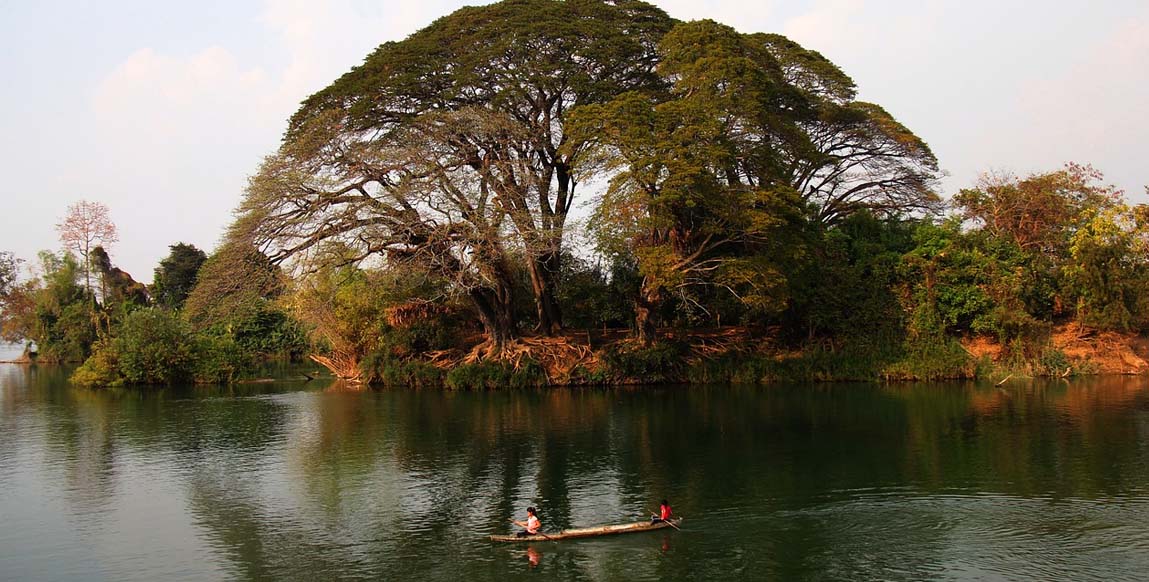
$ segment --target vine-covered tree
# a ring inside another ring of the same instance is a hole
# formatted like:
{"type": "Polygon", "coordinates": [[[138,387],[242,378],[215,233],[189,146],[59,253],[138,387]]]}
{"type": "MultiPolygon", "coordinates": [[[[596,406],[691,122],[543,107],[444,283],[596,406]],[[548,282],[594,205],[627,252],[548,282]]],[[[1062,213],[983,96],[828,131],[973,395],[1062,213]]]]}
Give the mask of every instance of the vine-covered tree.
{"type": "Polygon", "coordinates": [[[173,309],[180,309],[195,286],[199,271],[207,259],[207,254],[193,245],[184,243],[177,243],[169,247],[170,251],[169,255],[160,261],[159,266],[155,269],[152,294],[157,304],[173,309]]]}
{"type": "Polygon", "coordinates": [[[461,282],[478,310],[495,344],[516,336],[506,272],[506,244],[518,244],[525,254],[541,333],[554,333],[563,323],[555,293],[567,216],[575,198],[577,182],[571,171],[571,159],[578,151],[563,126],[567,112],[578,105],[607,101],[623,91],[656,86],[654,44],[672,26],[669,18],[655,6],[634,0],[509,0],[488,6],[461,9],[400,42],[384,43],[361,65],[307,100],[291,121],[281,152],[266,164],[249,197],[248,209],[264,217],[256,242],[276,247],[270,253],[276,260],[301,253],[322,240],[334,238],[359,248],[364,256],[381,253],[389,258],[418,258],[432,266],[437,275],[461,282]],[[276,187],[285,189],[283,205],[268,203],[276,187]],[[303,224],[329,226],[301,238],[303,224]]]}
{"type": "Polygon", "coordinates": [[[112,264],[110,257],[102,246],[96,246],[91,253],[90,262],[95,272],[99,275],[102,301],[105,310],[116,309],[130,305],[139,306],[145,306],[149,303],[150,299],[146,286],[132,278],[130,274],[112,264]]]}

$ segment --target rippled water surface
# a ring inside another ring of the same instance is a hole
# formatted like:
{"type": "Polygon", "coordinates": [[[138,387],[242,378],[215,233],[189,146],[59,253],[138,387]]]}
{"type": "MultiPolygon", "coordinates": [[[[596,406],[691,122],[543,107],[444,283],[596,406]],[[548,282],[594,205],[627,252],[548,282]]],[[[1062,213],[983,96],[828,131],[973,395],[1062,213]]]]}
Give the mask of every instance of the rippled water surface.
{"type": "Polygon", "coordinates": [[[1142,379],[1112,379],[1008,386],[938,385],[853,385],[746,388],[713,387],[453,393],[434,391],[342,391],[326,384],[283,383],[232,388],[92,391],[70,387],[60,369],[0,365],[0,580],[416,579],[421,580],[706,580],[729,579],[897,580],[1144,580],[1149,572],[1149,385],[1142,379]],[[686,519],[682,530],[524,546],[491,544],[484,536],[511,531],[507,519],[536,504],[548,530],[636,520],[648,514],[666,496],[686,519]]]}

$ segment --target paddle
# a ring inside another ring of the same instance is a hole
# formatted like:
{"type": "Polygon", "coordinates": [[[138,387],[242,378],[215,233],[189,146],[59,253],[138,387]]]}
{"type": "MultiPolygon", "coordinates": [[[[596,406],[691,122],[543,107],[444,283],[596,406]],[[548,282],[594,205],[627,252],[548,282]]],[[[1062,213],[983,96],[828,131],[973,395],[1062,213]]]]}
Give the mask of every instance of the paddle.
{"type": "MultiPolygon", "coordinates": [[[[546,534],[540,531],[535,534],[528,534],[531,535],[539,535],[543,537],[548,541],[557,542],[557,541],[546,534]]],[[[507,520],[516,525],[523,525],[518,522],[512,518],[507,520]]]]}

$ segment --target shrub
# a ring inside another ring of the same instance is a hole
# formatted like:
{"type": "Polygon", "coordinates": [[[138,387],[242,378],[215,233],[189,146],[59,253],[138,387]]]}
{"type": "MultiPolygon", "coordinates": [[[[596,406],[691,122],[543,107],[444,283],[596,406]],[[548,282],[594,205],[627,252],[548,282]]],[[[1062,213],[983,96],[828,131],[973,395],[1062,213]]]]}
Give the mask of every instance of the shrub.
{"type": "Polygon", "coordinates": [[[518,368],[499,362],[482,362],[457,366],[446,375],[445,386],[454,390],[540,387],[548,383],[545,371],[534,361],[524,360],[518,368]]]}
{"type": "Polygon", "coordinates": [[[180,319],[173,313],[160,309],[143,309],[132,312],[124,319],[112,343],[120,372],[128,384],[167,384],[192,378],[196,350],[189,333],[180,319]]]}
{"type": "Polygon", "coordinates": [[[204,333],[194,335],[195,347],[195,360],[193,370],[194,380],[198,383],[228,383],[234,381],[253,366],[253,356],[228,335],[204,333]]]}
{"type": "Polygon", "coordinates": [[[684,378],[686,360],[690,347],[685,343],[670,341],[663,341],[648,347],[634,347],[624,343],[611,345],[602,351],[601,360],[605,373],[616,380],[627,381],[639,381],[643,383],[681,382],[684,378]]]}
{"type": "Polygon", "coordinates": [[[444,371],[430,363],[418,361],[404,361],[400,359],[380,354],[377,352],[368,356],[361,364],[364,377],[369,384],[375,382],[388,387],[409,387],[418,388],[442,386],[444,382],[444,371]]]}
{"type": "Polygon", "coordinates": [[[910,344],[903,358],[887,366],[881,373],[886,380],[920,380],[927,381],[949,379],[973,379],[980,368],[979,364],[961,345],[958,341],[950,338],[916,344],[910,344]]]}
{"type": "Polygon", "coordinates": [[[124,379],[119,370],[115,351],[105,342],[98,342],[93,347],[93,353],[81,366],[74,371],[71,377],[72,382],[82,387],[117,386],[123,384],[124,379]]]}
{"type": "Polygon", "coordinates": [[[72,381],[83,386],[111,386],[125,384],[167,384],[192,379],[196,360],[196,344],[182,322],[174,313],[159,309],[140,309],[128,314],[114,331],[114,336],[98,343],[92,356],[73,374],[72,381]]]}

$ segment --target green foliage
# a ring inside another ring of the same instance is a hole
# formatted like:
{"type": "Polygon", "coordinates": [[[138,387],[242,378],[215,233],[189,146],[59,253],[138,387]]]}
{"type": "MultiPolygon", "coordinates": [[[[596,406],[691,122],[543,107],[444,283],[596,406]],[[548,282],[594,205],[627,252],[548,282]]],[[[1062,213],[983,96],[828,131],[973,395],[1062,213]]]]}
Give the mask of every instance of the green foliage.
{"type": "Polygon", "coordinates": [[[194,371],[195,346],[189,339],[189,332],[179,317],[167,311],[155,309],[142,309],[132,313],[122,322],[112,342],[119,371],[127,384],[143,384],[158,385],[190,380],[194,371]]]}
{"type": "Polygon", "coordinates": [[[653,384],[667,382],[681,382],[686,368],[686,358],[690,347],[685,343],[670,341],[662,341],[649,346],[637,346],[626,343],[607,346],[599,355],[603,373],[616,382],[653,384]]]}
{"type": "Polygon", "coordinates": [[[642,341],[651,342],[659,308],[668,293],[687,293],[689,288],[704,285],[722,286],[750,308],[772,313],[786,304],[786,279],[777,262],[793,248],[780,243],[799,217],[798,195],[793,189],[780,185],[778,150],[764,144],[788,140],[797,133],[793,96],[780,88],[784,83],[775,62],[732,29],[707,20],[678,25],[660,41],[661,71],[670,87],[670,94],[627,92],[604,104],[585,106],[572,114],[569,126],[576,143],[587,142],[581,164],[591,168],[604,167],[614,175],[596,211],[592,227],[601,247],[609,254],[634,257],[641,279],[637,325],[642,341]]]}
{"type": "Polygon", "coordinates": [[[924,223],[913,233],[916,247],[903,256],[900,270],[907,287],[904,304],[912,313],[909,330],[914,338],[927,338],[934,343],[944,335],[989,334],[1014,351],[1029,354],[1048,338],[1050,324],[1048,320],[1057,299],[1053,272],[1044,256],[1025,252],[1013,241],[982,231],[963,231],[957,221],[951,220],[939,225],[924,223]]]}
{"type": "Polygon", "coordinates": [[[426,388],[435,388],[444,386],[446,374],[443,370],[429,363],[417,361],[404,361],[392,359],[382,360],[386,364],[379,367],[379,362],[369,361],[364,365],[382,385],[389,387],[426,388]]]}
{"type": "Polygon", "coordinates": [[[207,332],[195,332],[176,314],[168,310],[156,308],[145,308],[129,312],[111,331],[111,335],[98,342],[92,355],[73,374],[72,381],[78,385],[90,387],[132,385],[167,385],[184,382],[213,383],[229,383],[253,369],[256,354],[239,345],[231,335],[207,332]]]}
{"type": "Polygon", "coordinates": [[[10,291],[4,302],[5,337],[16,340],[31,340],[38,343],[41,361],[81,362],[88,356],[97,337],[97,331],[93,297],[78,281],[82,269],[71,254],[65,253],[58,255],[45,251],[40,253],[40,277],[10,291]]]}
{"type": "Polygon", "coordinates": [[[783,81],[780,93],[790,95],[786,109],[798,123],[795,132],[770,144],[780,152],[776,161],[780,168],[779,176],[799,194],[812,222],[821,228],[833,226],[860,211],[894,219],[909,213],[933,214],[941,209],[942,201],[934,190],[940,177],[938,161],[926,143],[877,104],[855,101],[856,88],[852,80],[838,67],[819,53],[809,50],[782,36],[773,34],[753,34],[746,37],[748,44],[772,57],[783,81]]]}
{"type": "Polygon", "coordinates": [[[216,251],[202,266],[197,273],[196,284],[185,301],[183,315],[193,328],[199,330],[228,325],[234,321],[247,319],[261,311],[269,309],[269,304],[285,292],[287,281],[285,275],[266,255],[246,244],[229,242],[216,251]]]}
{"type": "Polygon", "coordinates": [[[119,371],[118,356],[116,348],[105,341],[97,343],[94,347],[92,355],[75,370],[70,378],[71,382],[79,386],[91,388],[96,387],[112,387],[124,385],[125,379],[119,371]]]}
{"type": "Polygon", "coordinates": [[[889,380],[913,380],[928,381],[950,379],[971,379],[976,377],[981,364],[970,356],[957,340],[950,338],[933,338],[909,342],[903,357],[899,360],[888,365],[882,371],[883,378],[889,380]]]}
{"type": "Polygon", "coordinates": [[[617,328],[629,326],[634,317],[633,297],[640,285],[640,277],[634,264],[626,256],[614,255],[606,259],[606,265],[592,263],[573,255],[563,257],[558,296],[566,325],[573,329],[592,329],[602,327],[617,328]]]}
{"type": "Polygon", "coordinates": [[[512,388],[517,389],[543,386],[547,384],[546,372],[537,363],[525,359],[517,368],[509,364],[500,362],[483,362],[459,365],[446,374],[444,383],[447,388],[458,390],[478,390],[512,388]]]}
{"type": "Polygon", "coordinates": [[[1149,230],[1138,218],[1132,209],[1123,205],[1117,205],[1091,214],[1086,223],[1072,235],[1069,248],[1070,263],[1063,270],[1066,294],[1076,300],[1077,315],[1083,323],[1099,328],[1125,331],[1141,327],[1149,323],[1149,313],[1145,298],[1149,290],[1149,259],[1145,255],[1149,230]]]}
{"type": "MultiPolygon", "coordinates": [[[[338,268],[321,270],[298,282],[297,288],[287,299],[287,305],[299,319],[311,326],[315,341],[325,343],[331,353],[359,363],[366,381],[379,380],[390,382],[405,375],[403,364],[426,352],[452,347],[456,342],[461,325],[454,310],[444,305],[441,299],[440,280],[418,271],[399,268],[368,270],[350,265],[338,268]]],[[[422,382],[425,374],[419,373],[415,381],[422,382]]]]}
{"type": "Polygon", "coordinates": [[[899,268],[903,255],[913,248],[913,234],[918,225],[915,221],[882,220],[867,212],[859,212],[830,228],[812,230],[805,245],[812,250],[792,270],[791,304],[783,319],[789,331],[804,342],[820,337],[862,340],[876,336],[901,333],[905,328],[905,316],[896,291],[901,279],[899,268]]]}
{"type": "Polygon", "coordinates": [[[253,305],[238,312],[236,316],[226,323],[212,328],[215,332],[226,334],[239,350],[245,353],[256,355],[273,355],[297,358],[309,347],[307,332],[299,321],[291,317],[275,304],[264,301],[255,301],[253,305]]]}
{"type": "Polygon", "coordinates": [[[254,368],[257,354],[264,352],[254,352],[241,346],[232,336],[225,334],[207,333],[193,333],[189,340],[194,343],[195,353],[192,375],[195,383],[216,384],[226,384],[234,381],[247,374],[254,368]]]}
{"type": "Polygon", "coordinates": [[[207,260],[207,255],[201,250],[190,244],[179,243],[169,246],[170,254],[161,261],[159,266],[155,269],[152,293],[157,304],[173,309],[180,309],[195,286],[200,269],[207,260]]]}
{"type": "Polygon", "coordinates": [[[608,373],[604,370],[600,368],[593,370],[580,364],[575,366],[569,374],[568,383],[575,386],[590,386],[607,385],[611,383],[611,379],[608,373]]]}
{"type": "Polygon", "coordinates": [[[286,288],[287,278],[264,254],[240,244],[227,243],[193,273],[192,268],[198,259],[197,249],[189,245],[174,245],[169,259],[172,263],[157,269],[157,284],[169,286],[169,303],[178,298],[177,289],[182,289],[189,279],[194,279],[195,285],[184,302],[183,317],[195,332],[219,338],[226,338],[236,349],[249,357],[268,356],[299,357],[310,345],[306,330],[298,320],[290,316],[278,300],[286,288]]]}
{"type": "Polygon", "coordinates": [[[700,360],[689,368],[687,378],[693,383],[765,384],[779,382],[811,382],[876,381],[881,378],[883,368],[903,356],[901,345],[886,343],[871,345],[852,343],[837,350],[820,343],[808,346],[795,354],[783,355],[762,354],[737,350],[700,360]]]}

